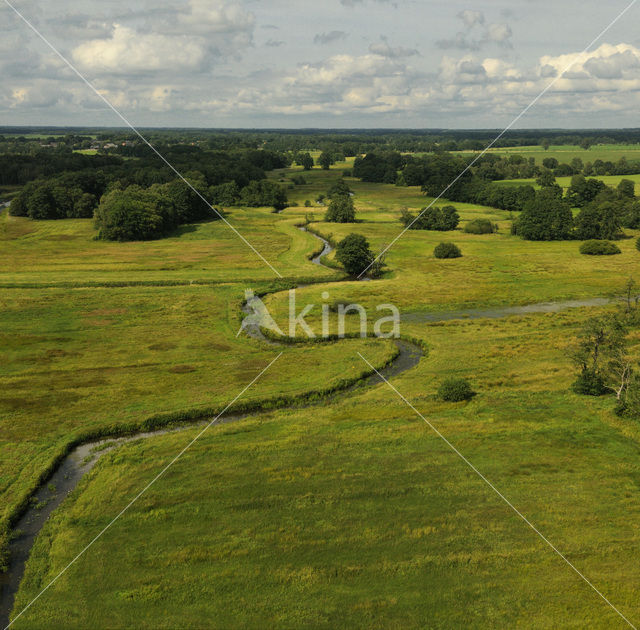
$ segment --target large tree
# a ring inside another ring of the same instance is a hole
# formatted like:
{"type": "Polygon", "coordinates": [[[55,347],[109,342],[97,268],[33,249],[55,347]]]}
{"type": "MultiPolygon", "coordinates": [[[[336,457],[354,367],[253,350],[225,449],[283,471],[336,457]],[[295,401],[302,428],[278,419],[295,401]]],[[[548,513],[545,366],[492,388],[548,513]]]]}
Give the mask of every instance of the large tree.
{"type": "Polygon", "coordinates": [[[336,248],[336,258],[343,266],[349,274],[354,276],[363,272],[374,261],[374,257],[367,240],[363,235],[351,233],[340,242],[336,248]]]}
{"type": "Polygon", "coordinates": [[[348,195],[340,195],[333,198],[325,214],[325,221],[336,223],[352,223],[356,221],[355,216],[355,208],[352,198],[348,195]]]}
{"type": "Polygon", "coordinates": [[[536,197],[526,203],[520,217],[517,222],[516,233],[526,240],[542,241],[547,240],[563,240],[570,237],[573,223],[573,218],[571,209],[566,201],[557,197],[553,189],[542,189],[536,193],[536,197]]]}

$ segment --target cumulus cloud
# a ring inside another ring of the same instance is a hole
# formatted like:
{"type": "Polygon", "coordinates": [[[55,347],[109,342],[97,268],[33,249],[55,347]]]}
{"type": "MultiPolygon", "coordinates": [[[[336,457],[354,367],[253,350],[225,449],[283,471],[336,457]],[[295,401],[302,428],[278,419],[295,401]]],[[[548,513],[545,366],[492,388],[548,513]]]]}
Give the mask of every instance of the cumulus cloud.
{"type": "Polygon", "coordinates": [[[217,59],[238,54],[252,44],[255,18],[237,5],[220,0],[189,0],[188,4],[180,10],[154,24],[154,30],[148,31],[117,23],[113,25],[108,35],[83,42],[72,50],[72,58],[82,68],[100,73],[128,74],[175,71],[200,71],[209,66],[217,59]]]}
{"type": "Polygon", "coordinates": [[[386,37],[382,37],[380,42],[374,43],[369,46],[369,51],[374,54],[390,58],[399,58],[415,56],[419,54],[418,50],[413,48],[408,48],[400,46],[394,47],[389,44],[386,37]]]}
{"type": "Polygon", "coordinates": [[[512,48],[511,38],[512,34],[510,26],[505,23],[493,23],[485,24],[485,14],[480,11],[465,10],[457,13],[457,18],[461,20],[466,30],[457,33],[451,38],[439,39],[435,44],[442,49],[455,49],[469,51],[476,51],[488,44],[494,44],[506,48],[512,48]]]}
{"type": "Polygon", "coordinates": [[[116,24],[110,37],[105,39],[97,39],[86,42],[75,48],[72,53],[73,59],[82,68],[121,74],[158,71],[170,71],[201,68],[207,53],[202,44],[187,37],[178,37],[152,33],[144,34],[127,27],[116,24]]]}
{"type": "Polygon", "coordinates": [[[463,10],[458,13],[457,17],[462,20],[466,28],[470,29],[477,25],[484,25],[485,21],[485,17],[483,12],[479,11],[467,10],[463,10]]]}
{"type": "Polygon", "coordinates": [[[313,40],[315,44],[324,45],[339,41],[345,40],[348,36],[347,32],[340,30],[332,30],[334,31],[320,33],[315,35],[313,40]]]}
{"type": "Polygon", "coordinates": [[[364,4],[368,1],[376,2],[380,4],[389,4],[397,9],[398,5],[394,0],[340,0],[340,4],[347,7],[353,7],[364,4]]]}

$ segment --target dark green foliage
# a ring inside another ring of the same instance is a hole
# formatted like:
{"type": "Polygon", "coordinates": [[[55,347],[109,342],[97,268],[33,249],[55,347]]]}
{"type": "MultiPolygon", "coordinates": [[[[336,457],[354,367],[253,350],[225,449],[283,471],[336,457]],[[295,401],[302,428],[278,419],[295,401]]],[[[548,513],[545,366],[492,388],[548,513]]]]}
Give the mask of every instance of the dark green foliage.
{"type": "Polygon", "coordinates": [[[438,398],[443,401],[448,402],[456,402],[467,401],[474,397],[475,393],[470,383],[465,378],[449,378],[442,383],[438,389],[438,398]]]}
{"type": "Polygon", "coordinates": [[[592,396],[601,396],[609,392],[606,386],[603,378],[600,374],[589,369],[585,369],[580,372],[578,377],[571,387],[574,392],[578,394],[592,396]]]}
{"type": "Polygon", "coordinates": [[[374,153],[372,152],[363,157],[357,157],[354,162],[353,176],[367,182],[388,183],[395,183],[397,175],[397,171],[401,169],[404,163],[404,159],[402,155],[396,152],[384,153],[374,153]]]}
{"type": "Polygon", "coordinates": [[[297,154],[296,159],[296,164],[303,166],[305,171],[312,169],[314,165],[314,161],[311,155],[307,152],[297,154]]]}
{"type": "Polygon", "coordinates": [[[589,240],[580,245],[580,253],[588,255],[612,255],[619,254],[622,252],[616,244],[605,240],[589,240]]]}
{"type": "Polygon", "coordinates": [[[351,223],[355,222],[355,209],[353,201],[351,197],[347,195],[340,195],[332,199],[325,215],[325,221],[337,223],[351,223]]]}
{"type": "Polygon", "coordinates": [[[620,215],[621,213],[619,205],[614,202],[608,202],[600,203],[597,200],[584,207],[580,212],[575,219],[576,232],[576,236],[579,240],[596,239],[615,239],[620,236],[621,222],[620,215]]]}
{"type": "Polygon", "coordinates": [[[240,200],[240,190],[235,181],[213,186],[209,190],[209,196],[212,204],[219,205],[225,207],[233,206],[238,204],[240,200]]]}
{"type": "Polygon", "coordinates": [[[246,187],[241,190],[240,197],[240,203],[245,206],[254,207],[272,206],[275,210],[281,210],[285,208],[287,204],[287,195],[285,189],[275,182],[269,180],[251,181],[246,187]]]}
{"type": "Polygon", "coordinates": [[[336,248],[336,260],[341,263],[347,272],[351,275],[355,276],[363,272],[371,263],[374,259],[374,256],[370,249],[369,243],[365,237],[359,234],[351,233],[341,241],[338,244],[336,248]]]}
{"type": "Polygon", "coordinates": [[[417,218],[406,209],[402,211],[400,219],[403,224],[413,230],[421,230],[450,231],[455,229],[459,223],[460,218],[454,206],[445,206],[441,208],[432,206],[422,210],[417,218]]]}
{"type": "Polygon", "coordinates": [[[175,205],[157,190],[145,189],[134,185],[122,190],[114,190],[104,195],[95,213],[96,226],[99,231],[99,238],[118,241],[147,240],[161,237],[173,229],[178,225],[178,216],[175,205]]]}
{"type": "Polygon", "coordinates": [[[542,241],[547,240],[562,240],[570,238],[573,221],[573,217],[569,205],[563,200],[558,198],[552,190],[542,189],[536,193],[535,198],[526,204],[517,224],[517,233],[526,240],[542,241]]]}
{"type": "Polygon", "coordinates": [[[633,201],[624,205],[624,208],[621,214],[620,220],[622,227],[632,229],[640,229],[640,203],[636,201],[633,201]]]}
{"type": "Polygon", "coordinates": [[[627,342],[627,326],[623,318],[617,314],[589,318],[585,323],[579,335],[577,344],[571,352],[571,357],[579,370],[578,378],[571,387],[575,392],[586,395],[599,396],[610,391],[616,391],[619,399],[625,387],[620,385],[620,379],[627,380],[628,359],[626,358],[627,342]]]}
{"type": "Polygon", "coordinates": [[[640,236],[636,241],[636,249],[640,251],[640,236]]]}
{"type": "Polygon", "coordinates": [[[487,234],[494,233],[498,231],[498,226],[487,219],[476,219],[471,221],[470,221],[465,225],[464,230],[465,233],[478,234],[487,234]]]}
{"type": "Polygon", "coordinates": [[[349,196],[353,192],[347,183],[341,177],[336,183],[331,186],[327,193],[327,198],[332,198],[340,196],[349,196]]]}
{"type": "Polygon", "coordinates": [[[557,184],[553,172],[545,168],[540,173],[536,181],[536,183],[542,187],[551,187],[557,184]]]}
{"type": "Polygon", "coordinates": [[[207,200],[209,193],[204,179],[190,179],[189,182],[193,188],[181,180],[175,180],[165,185],[162,191],[175,207],[178,215],[178,219],[179,223],[190,223],[207,219],[216,218],[220,217],[209,204],[207,200]]]}
{"type": "Polygon", "coordinates": [[[323,151],[318,159],[318,163],[324,170],[328,170],[335,162],[335,156],[331,153],[327,151],[323,151]]]}
{"type": "Polygon", "coordinates": [[[441,259],[458,258],[462,256],[461,250],[453,243],[449,242],[443,242],[435,247],[434,252],[434,257],[441,259]]]}
{"type": "Polygon", "coordinates": [[[571,184],[566,193],[566,197],[571,206],[581,208],[593,201],[607,186],[602,181],[597,179],[586,179],[582,174],[577,174],[572,177],[571,184]]]}
{"type": "Polygon", "coordinates": [[[617,189],[618,195],[622,198],[635,198],[635,183],[631,180],[626,179],[622,179],[618,184],[617,189]]]}

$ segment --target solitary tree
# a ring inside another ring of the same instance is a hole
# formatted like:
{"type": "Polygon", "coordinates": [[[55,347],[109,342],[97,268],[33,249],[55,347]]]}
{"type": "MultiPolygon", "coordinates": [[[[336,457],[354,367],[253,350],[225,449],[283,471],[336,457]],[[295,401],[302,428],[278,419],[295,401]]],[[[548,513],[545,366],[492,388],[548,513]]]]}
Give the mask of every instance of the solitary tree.
{"type": "Polygon", "coordinates": [[[318,163],[324,170],[328,170],[331,165],[335,163],[334,155],[327,151],[323,151],[318,159],[318,163]]]}
{"type": "Polygon", "coordinates": [[[370,265],[374,258],[367,240],[363,235],[351,233],[340,242],[336,248],[336,258],[350,275],[357,275],[361,273],[370,265]]]}
{"type": "Polygon", "coordinates": [[[336,223],[351,223],[355,222],[355,209],[353,201],[351,197],[347,195],[341,195],[333,198],[325,214],[325,221],[336,223]]]}

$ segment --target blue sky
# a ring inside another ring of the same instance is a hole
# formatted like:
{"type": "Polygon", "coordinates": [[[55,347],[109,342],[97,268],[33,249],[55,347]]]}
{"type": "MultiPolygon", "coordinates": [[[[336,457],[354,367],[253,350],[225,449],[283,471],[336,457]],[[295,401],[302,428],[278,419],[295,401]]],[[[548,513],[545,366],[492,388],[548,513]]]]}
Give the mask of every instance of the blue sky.
{"type": "MultiPolygon", "coordinates": [[[[183,0],[179,2],[103,0],[41,2],[32,0],[11,1],[134,125],[231,127],[393,127],[498,128],[507,125],[546,85],[572,62],[571,69],[517,125],[521,127],[639,127],[640,81],[640,42],[635,27],[640,17],[640,2],[582,57],[578,54],[628,5],[628,0],[609,3],[537,0],[474,2],[445,2],[409,0],[183,0]]],[[[118,125],[122,122],[6,7],[0,8],[0,108],[3,124],[118,125]]]]}

